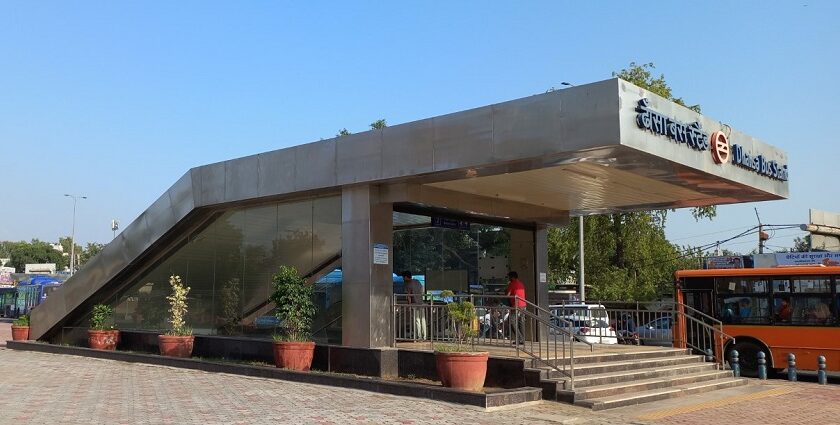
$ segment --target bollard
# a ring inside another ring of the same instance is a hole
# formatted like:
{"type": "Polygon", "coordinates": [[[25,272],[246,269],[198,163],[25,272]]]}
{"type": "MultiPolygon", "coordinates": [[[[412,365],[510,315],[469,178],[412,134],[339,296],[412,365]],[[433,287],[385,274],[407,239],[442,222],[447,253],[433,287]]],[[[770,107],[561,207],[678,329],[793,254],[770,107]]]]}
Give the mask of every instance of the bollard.
{"type": "Polygon", "coordinates": [[[705,359],[707,362],[711,362],[714,361],[714,357],[713,353],[711,349],[706,349],[705,352],[705,359]]]}
{"type": "Polygon", "coordinates": [[[767,374],[765,354],[763,351],[759,351],[757,356],[758,358],[758,375],[759,379],[763,380],[767,380],[767,374]]]}
{"type": "Polygon", "coordinates": [[[817,360],[818,364],[818,383],[821,385],[827,385],[826,364],[826,360],[824,356],[820,355],[817,360]]]}
{"type": "Polygon", "coordinates": [[[733,372],[734,377],[736,378],[740,377],[740,375],[739,354],[737,350],[734,349],[731,351],[730,366],[733,372]]]}
{"type": "Polygon", "coordinates": [[[788,380],[793,382],[797,381],[797,376],[795,356],[793,353],[788,353],[788,380]]]}

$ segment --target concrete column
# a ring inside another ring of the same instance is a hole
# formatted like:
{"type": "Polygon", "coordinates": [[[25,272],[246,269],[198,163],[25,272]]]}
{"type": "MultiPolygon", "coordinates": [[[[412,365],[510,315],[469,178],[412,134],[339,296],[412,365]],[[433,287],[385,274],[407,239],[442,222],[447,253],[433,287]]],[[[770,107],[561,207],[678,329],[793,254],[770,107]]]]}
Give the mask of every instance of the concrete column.
{"type": "MultiPolygon", "coordinates": [[[[550,304],[549,299],[547,276],[548,268],[548,250],[547,239],[548,231],[546,225],[539,225],[534,232],[535,283],[535,304],[547,310],[550,304]]],[[[541,341],[548,336],[545,329],[541,328],[539,337],[541,341]]],[[[548,319],[546,314],[544,319],[548,319]]]]}
{"type": "Polygon", "coordinates": [[[366,348],[389,347],[393,336],[391,329],[391,301],[393,293],[392,271],[393,255],[392,233],[393,229],[392,216],[392,204],[379,202],[379,187],[372,185],[342,187],[342,268],[343,272],[342,293],[342,345],[366,348]],[[389,250],[388,265],[373,264],[373,244],[384,244],[389,250]]]}

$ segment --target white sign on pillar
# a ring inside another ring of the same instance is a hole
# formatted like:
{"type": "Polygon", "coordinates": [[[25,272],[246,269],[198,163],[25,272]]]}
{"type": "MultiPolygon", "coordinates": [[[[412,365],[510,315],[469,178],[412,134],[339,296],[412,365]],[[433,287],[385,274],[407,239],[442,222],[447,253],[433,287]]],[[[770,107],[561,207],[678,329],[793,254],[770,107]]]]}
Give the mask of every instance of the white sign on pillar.
{"type": "Polygon", "coordinates": [[[373,264],[378,265],[389,265],[389,250],[387,245],[383,244],[373,244],[373,264]]]}

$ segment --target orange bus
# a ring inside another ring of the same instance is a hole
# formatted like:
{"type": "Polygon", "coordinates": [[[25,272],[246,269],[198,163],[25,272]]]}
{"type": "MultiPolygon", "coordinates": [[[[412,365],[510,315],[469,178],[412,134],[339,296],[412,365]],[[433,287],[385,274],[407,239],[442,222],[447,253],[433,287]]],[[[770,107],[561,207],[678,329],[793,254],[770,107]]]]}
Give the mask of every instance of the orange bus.
{"type": "Polygon", "coordinates": [[[760,350],[766,354],[768,371],[786,368],[788,352],[795,354],[797,369],[817,371],[817,356],[825,355],[827,371],[840,371],[840,296],[840,267],[808,266],[790,266],[773,268],[685,270],[676,271],[676,301],[722,321],[722,332],[734,338],[735,342],[728,341],[725,346],[725,359],[730,359],[731,349],[738,349],[742,373],[746,376],[757,376],[757,355],[760,350]]]}

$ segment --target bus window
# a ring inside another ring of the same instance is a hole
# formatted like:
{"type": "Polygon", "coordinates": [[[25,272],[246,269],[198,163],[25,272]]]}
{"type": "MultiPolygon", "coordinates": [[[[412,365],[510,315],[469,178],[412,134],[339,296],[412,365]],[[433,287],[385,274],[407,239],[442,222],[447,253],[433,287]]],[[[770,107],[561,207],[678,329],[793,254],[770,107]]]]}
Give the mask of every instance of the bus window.
{"type": "Polygon", "coordinates": [[[771,285],[774,293],[790,293],[790,278],[776,278],[772,280],[771,285]]]}
{"type": "Polygon", "coordinates": [[[827,294],[831,292],[830,285],[830,280],[828,276],[803,276],[794,278],[794,292],[799,293],[822,293],[827,294]]]}

